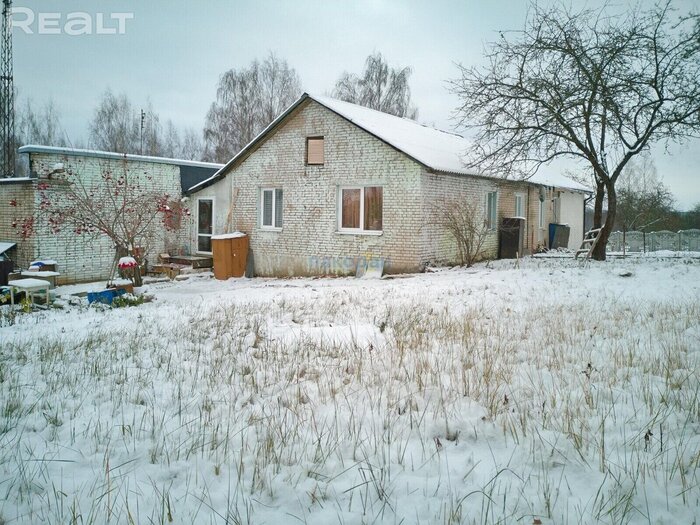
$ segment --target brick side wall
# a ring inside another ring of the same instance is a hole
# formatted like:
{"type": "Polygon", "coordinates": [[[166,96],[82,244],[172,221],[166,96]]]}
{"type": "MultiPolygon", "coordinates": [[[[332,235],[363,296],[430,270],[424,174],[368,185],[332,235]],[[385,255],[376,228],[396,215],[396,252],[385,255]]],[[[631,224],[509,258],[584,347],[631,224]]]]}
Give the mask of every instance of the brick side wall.
{"type": "MultiPolygon", "coordinates": [[[[58,269],[61,274],[59,283],[67,283],[108,279],[113,266],[115,253],[113,243],[106,235],[79,234],[65,225],[59,233],[52,233],[44,217],[37,212],[33,259],[55,259],[58,263],[58,269]]],[[[141,162],[46,153],[31,153],[31,171],[39,175],[39,182],[48,185],[47,189],[35,192],[35,207],[38,212],[42,192],[51,199],[54,192],[61,192],[60,175],[48,176],[60,162],[66,171],[79,175],[88,185],[93,181],[100,181],[103,172],[108,169],[115,174],[124,172],[125,166],[130,177],[137,177],[157,194],[167,194],[176,200],[180,199],[179,167],[175,165],[141,162]]],[[[166,251],[174,252],[181,251],[184,239],[189,240],[187,224],[179,233],[166,231],[159,216],[151,231],[151,240],[147,259],[151,265],[157,261],[157,254],[166,251]]]]}
{"type": "MultiPolygon", "coordinates": [[[[495,181],[487,179],[458,175],[428,173],[424,171],[421,176],[422,185],[424,225],[421,230],[421,262],[425,264],[457,264],[457,245],[455,239],[439,225],[436,216],[444,206],[452,206],[464,202],[474,203],[476,209],[486,217],[486,196],[488,192],[497,191],[498,187],[495,181]]],[[[489,232],[482,247],[482,254],[480,258],[495,258],[497,254],[497,230],[489,232]]]]}
{"type": "MultiPolygon", "coordinates": [[[[384,259],[386,272],[417,271],[420,267],[420,229],[422,224],[420,191],[421,167],[404,155],[315,102],[310,102],[289,118],[285,125],[222,181],[193,195],[192,201],[205,197],[215,197],[215,234],[238,230],[249,234],[257,275],[353,274],[359,261],[384,259]],[[338,188],[345,185],[383,186],[383,233],[379,235],[346,234],[338,232],[338,188]],[[279,233],[260,229],[260,190],[267,187],[284,189],[283,226],[279,233]],[[324,166],[307,166],[305,162],[306,140],[310,136],[324,136],[324,166]]],[[[196,231],[193,227],[193,249],[196,249],[196,231]]]]}
{"type": "Polygon", "coordinates": [[[26,268],[33,259],[36,241],[33,236],[24,236],[23,231],[29,232],[28,228],[34,216],[36,181],[21,182],[5,180],[0,183],[0,241],[14,242],[18,245],[8,253],[14,262],[17,268],[26,268]]]}
{"type": "MultiPolygon", "coordinates": [[[[424,212],[425,219],[421,237],[422,252],[421,259],[423,264],[457,264],[457,246],[453,237],[438,226],[432,215],[441,202],[459,202],[463,200],[475,203],[486,218],[486,197],[488,192],[497,191],[498,209],[497,213],[499,227],[505,217],[514,217],[516,213],[516,193],[523,196],[523,214],[525,218],[525,235],[523,241],[523,255],[531,254],[541,248],[549,247],[549,224],[553,222],[567,223],[572,228],[568,248],[575,248],[579,246],[582,236],[583,206],[584,194],[537,186],[524,181],[500,180],[458,175],[428,173],[424,171],[422,175],[422,189],[424,196],[424,212]],[[544,227],[539,227],[539,213],[540,191],[544,194],[544,227]],[[560,198],[559,217],[555,211],[556,198],[560,198]]],[[[488,234],[483,246],[481,258],[485,259],[498,257],[499,232],[495,230],[488,234]]]]}

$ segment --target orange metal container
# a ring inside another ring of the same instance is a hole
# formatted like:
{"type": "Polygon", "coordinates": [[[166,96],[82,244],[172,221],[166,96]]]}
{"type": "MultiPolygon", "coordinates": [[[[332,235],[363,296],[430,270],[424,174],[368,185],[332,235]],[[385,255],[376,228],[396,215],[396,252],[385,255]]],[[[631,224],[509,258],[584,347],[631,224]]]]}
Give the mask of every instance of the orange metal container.
{"type": "Polygon", "coordinates": [[[212,237],[213,265],[215,279],[224,280],[233,277],[241,277],[245,275],[249,245],[249,239],[247,235],[235,237],[228,237],[224,235],[223,238],[212,237]]]}

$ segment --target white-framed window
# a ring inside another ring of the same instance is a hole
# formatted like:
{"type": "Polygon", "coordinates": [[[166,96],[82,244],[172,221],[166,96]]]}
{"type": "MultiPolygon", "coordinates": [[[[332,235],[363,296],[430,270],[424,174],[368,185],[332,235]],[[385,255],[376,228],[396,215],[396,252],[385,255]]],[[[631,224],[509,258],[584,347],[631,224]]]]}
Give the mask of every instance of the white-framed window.
{"type": "Polygon", "coordinates": [[[383,231],[383,188],[379,186],[359,186],[355,187],[339,187],[338,228],[339,232],[356,233],[362,232],[379,234],[383,231]]]}
{"type": "Polygon", "coordinates": [[[497,209],[498,191],[488,192],[486,198],[486,224],[487,228],[492,230],[497,228],[497,209]]]}
{"type": "Polygon", "coordinates": [[[525,199],[524,194],[520,193],[515,193],[515,204],[514,217],[525,217],[524,205],[525,199]]]}
{"type": "Polygon", "coordinates": [[[263,188],[261,191],[261,203],[260,208],[261,212],[260,223],[262,229],[281,230],[283,222],[283,190],[280,188],[263,188]]]}
{"type": "Polygon", "coordinates": [[[211,240],[213,233],[214,201],[210,198],[197,198],[197,215],[198,219],[197,226],[197,251],[203,253],[212,253],[211,240]]]}

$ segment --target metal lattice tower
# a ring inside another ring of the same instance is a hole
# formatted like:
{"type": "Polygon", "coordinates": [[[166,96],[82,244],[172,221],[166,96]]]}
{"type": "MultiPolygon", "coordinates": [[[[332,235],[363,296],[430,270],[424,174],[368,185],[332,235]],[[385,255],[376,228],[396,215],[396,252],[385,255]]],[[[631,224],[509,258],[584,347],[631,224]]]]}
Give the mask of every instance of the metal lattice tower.
{"type": "Polygon", "coordinates": [[[3,0],[1,39],[2,50],[0,60],[0,177],[9,177],[13,175],[15,170],[15,124],[14,101],[13,70],[12,41],[11,8],[12,0],[3,0]]]}

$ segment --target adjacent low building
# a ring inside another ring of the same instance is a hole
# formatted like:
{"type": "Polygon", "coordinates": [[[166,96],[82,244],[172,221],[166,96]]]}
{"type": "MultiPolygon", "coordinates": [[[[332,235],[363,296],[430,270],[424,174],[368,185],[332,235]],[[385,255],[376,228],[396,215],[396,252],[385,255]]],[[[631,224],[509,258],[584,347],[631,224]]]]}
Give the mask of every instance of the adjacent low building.
{"type": "Polygon", "coordinates": [[[216,174],[188,190],[196,217],[191,234],[192,252],[211,253],[211,236],[238,230],[249,234],[255,275],[268,276],[351,274],[368,261],[381,261],[385,272],[412,272],[422,270],[428,264],[451,264],[457,262],[457,247],[454,240],[436,218],[436,210],[447,203],[476,203],[489,229],[481,257],[497,257],[500,225],[504,217],[524,217],[523,254],[549,246],[549,223],[567,223],[570,228],[569,247],[578,247],[583,236],[584,201],[586,188],[561,176],[537,176],[525,182],[479,176],[464,167],[463,156],[469,145],[462,136],[426,127],[413,121],[334,99],[304,94],[216,174]]]}
{"type": "MultiPolygon", "coordinates": [[[[54,177],[56,173],[73,172],[85,182],[100,182],[104,174],[125,172],[134,180],[148,180],[152,187],[176,203],[180,201],[184,192],[192,186],[211,177],[223,165],[177,159],[132,155],[89,150],[30,145],[19,148],[19,153],[29,155],[29,177],[0,179],[0,245],[5,246],[16,267],[26,269],[31,262],[38,260],[56,261],[60,275],[56,282],[60,284],[108,279],[114,263],[115,249],[109,238],[103,235],[80,234],[68,228],[54,233],[42,213],[42,196],[51,191],[60,191],[60,177],[54,177]]],[[[150,262],[155,262],[159,253],[189,253],[189,219],[182,230],[166,229],[163,224],[154,224],[153,241],[146,256],[150,262]]]]}

